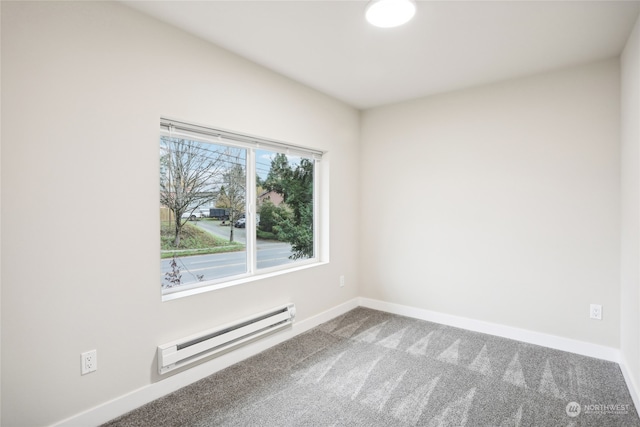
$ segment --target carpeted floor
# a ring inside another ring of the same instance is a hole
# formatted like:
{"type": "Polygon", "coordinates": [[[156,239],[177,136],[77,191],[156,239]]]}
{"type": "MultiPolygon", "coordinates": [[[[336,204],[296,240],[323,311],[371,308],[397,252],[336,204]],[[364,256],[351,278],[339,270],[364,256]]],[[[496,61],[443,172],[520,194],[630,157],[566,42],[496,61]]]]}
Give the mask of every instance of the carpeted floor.
{"type": "Polygon", "coordinates": [[[363,308],[358,308],[251,358],[151,403],[106,424],[111,427],[146,426],[436,426],[640,426],[639,420],[618,364],[528,344],[363,308]]]}

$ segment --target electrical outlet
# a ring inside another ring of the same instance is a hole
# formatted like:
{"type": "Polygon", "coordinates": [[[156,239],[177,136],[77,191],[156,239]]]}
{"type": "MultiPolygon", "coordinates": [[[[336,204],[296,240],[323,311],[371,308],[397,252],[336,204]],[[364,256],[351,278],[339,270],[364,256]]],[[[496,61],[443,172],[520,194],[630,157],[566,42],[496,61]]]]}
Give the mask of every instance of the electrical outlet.
{"type": "Polygon", "coordinates": [[[339,279],[339,285],[340,287],[344,287],[345,285],[345,276],[343,275],[341,275],[339,279]]]}
{"type": "Polygon", "coordinates": [[[81,374],[84,375],[93,372],[97,370],[97,350],[90,350],[92,351],[85,352],[81,354],[81,374]]]}
{"type": "Polygon", "coordinates": [[[602,320],[602,306],[598,304],[591,304],[590,307],[590,318],[600,320],[602,320]]]}

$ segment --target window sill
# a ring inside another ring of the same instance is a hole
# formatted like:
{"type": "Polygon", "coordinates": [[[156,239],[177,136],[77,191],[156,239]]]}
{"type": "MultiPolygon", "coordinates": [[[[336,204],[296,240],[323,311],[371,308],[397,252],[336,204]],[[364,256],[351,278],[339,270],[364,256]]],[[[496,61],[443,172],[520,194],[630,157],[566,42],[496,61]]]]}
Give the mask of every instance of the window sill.
{"type": "Polygon", "coordinates": [[[214,284],[201,286],[194,288],[168,293],[162,295],[162,302],[169,301],[216,290],[252,282],[291,273],[329,264],[329,261],[318,261],[289,268],[266,272],[261,274],[256,274],[249,276],[214,284]]]}

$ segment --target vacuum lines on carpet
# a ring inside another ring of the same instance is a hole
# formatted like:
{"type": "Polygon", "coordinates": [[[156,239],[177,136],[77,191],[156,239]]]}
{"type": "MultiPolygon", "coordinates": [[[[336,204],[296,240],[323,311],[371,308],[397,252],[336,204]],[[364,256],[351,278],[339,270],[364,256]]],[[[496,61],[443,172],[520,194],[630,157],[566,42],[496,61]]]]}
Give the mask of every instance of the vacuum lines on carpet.
{"type": "Polygon", "coordinates": [[[129,413],[105,425],[110,427],[147,426],[406,426],[476,426],[480,427],[533,426],[640,426],[640,422],[618,364],[502,338],[364,308],[357,308],[288,341],[129,413]]]}

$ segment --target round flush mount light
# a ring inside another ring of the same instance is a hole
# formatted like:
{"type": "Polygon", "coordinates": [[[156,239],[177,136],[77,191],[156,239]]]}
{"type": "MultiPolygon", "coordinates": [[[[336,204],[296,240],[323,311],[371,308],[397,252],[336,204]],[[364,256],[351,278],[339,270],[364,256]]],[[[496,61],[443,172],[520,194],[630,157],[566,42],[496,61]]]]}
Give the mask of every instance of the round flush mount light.
{"type": "Polygon", "coordinates": [[[369,23],[377,27],[388,28],[396,27],[404,24],[411,20],[415,14],[416,8],[415,0],[371,0],[367,6],[366,13],[366,18],[369,23]]]}

